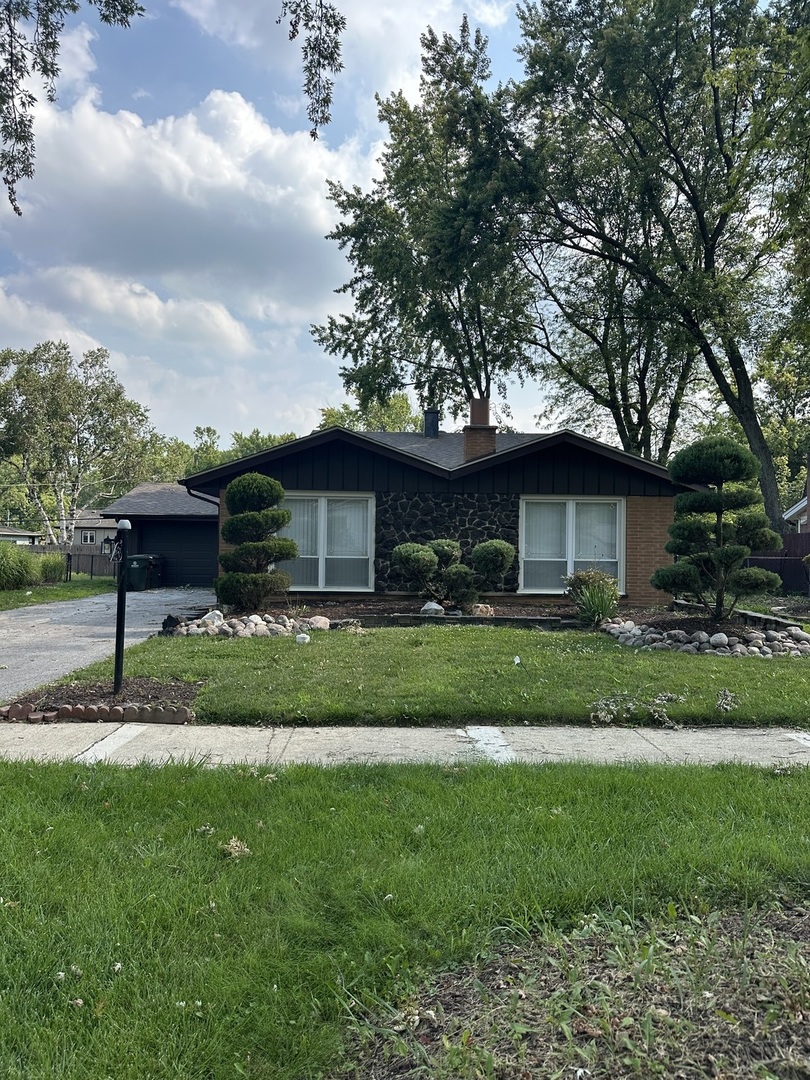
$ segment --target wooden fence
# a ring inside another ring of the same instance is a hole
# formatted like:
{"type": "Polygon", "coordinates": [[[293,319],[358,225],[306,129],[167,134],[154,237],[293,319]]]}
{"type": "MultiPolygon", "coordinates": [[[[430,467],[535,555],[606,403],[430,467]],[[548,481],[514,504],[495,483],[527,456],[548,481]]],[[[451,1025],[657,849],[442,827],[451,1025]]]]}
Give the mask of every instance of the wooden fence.
{"type": "Polygon", "coordinates": [[[783,548],[779,551],[753,552],[747,562],[747,566],[754,566],[775,572],[783,579],[783,593],[808,593],[810,589],[810,568],[803,561],[804,557],[810,554],[810,533],[791,533],[783,536],[783,548]]]}

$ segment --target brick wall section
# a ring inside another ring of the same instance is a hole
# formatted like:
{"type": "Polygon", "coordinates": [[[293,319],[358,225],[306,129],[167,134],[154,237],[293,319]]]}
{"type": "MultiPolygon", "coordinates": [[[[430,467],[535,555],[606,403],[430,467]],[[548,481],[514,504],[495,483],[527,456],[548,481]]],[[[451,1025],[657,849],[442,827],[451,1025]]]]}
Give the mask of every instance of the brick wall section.
{"type": "Polygon", "coordinates": [[[660,604],[669,602],[669,595],[653,588],[649,583],[649,579],[654,570],[672,561],[672,556],[663,549],[669,538],[668,527],[673,521],[674,499],[667,497],[627,497],[626,502],[626,587],[627,601],[634,604],[660,604]]]}
{"type": "Polygon", "coordinates": [[[471,461],[495,453],[496,449],[496,443],[497,427],[489,425],[468,425],[463,428],[464,444],[464,461],[471,461]]]}

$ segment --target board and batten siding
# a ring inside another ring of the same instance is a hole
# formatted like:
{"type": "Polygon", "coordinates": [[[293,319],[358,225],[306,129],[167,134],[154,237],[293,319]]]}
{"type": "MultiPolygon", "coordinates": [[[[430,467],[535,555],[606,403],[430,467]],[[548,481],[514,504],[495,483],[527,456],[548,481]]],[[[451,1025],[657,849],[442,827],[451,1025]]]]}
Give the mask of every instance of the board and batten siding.
{"type": "Polygon", "coordinates": [[[523,495],[671,497],[675,490],[670,482],[573,447],[553,448],[532,453],[464,475],[447,478],[373,451],[337,442],[326,450],[315,446],[256,469],[277,479],[287,491],[404,492],[483,494],[490,493],[523,495]]]}
{"type": "Polygon", "coordinates": [[[192,521],[164,520],[160,521],[132,520],[133,534],[129,547],[129,554],[147,554],[164,556],[161,585],[176,586],[192,585],[211,588],[218,571],[218,521],[214,518],[210,520],[192,521]]]}

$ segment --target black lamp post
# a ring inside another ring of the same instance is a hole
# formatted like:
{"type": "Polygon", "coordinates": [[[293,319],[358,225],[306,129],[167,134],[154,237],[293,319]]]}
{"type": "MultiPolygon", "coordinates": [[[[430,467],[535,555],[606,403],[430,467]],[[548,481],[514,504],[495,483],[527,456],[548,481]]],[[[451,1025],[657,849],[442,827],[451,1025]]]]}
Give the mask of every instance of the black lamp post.
{"type": "Polygon", "coordinates": [[[123,663],[126,605],[127,567],[127,554],[128,538],[131,528],[131,522],[126,519],[120,519],[118,523],[117,544],[119,555],[119,567],[117,597],[113,695],[117,695],[121,692],[123,679],[123,663]]]}

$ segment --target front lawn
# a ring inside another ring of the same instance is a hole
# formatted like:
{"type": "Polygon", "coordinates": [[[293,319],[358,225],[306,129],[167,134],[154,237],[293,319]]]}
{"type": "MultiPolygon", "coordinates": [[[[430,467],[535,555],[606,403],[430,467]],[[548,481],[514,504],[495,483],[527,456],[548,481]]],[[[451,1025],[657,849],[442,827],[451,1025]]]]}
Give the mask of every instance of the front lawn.
{"type": "MultiPolygon", "coordinates": [[[[337,630],[312,634],[311,644],[298,646],[293,638],[226,639],[157,637],[126,652],[124,675],[205,683],[194,706],[202,722],[240,724],[341,724],[426,725],[588,723],[597,712],[601,722],[725,724],[810,726],[807,692],[810,660],[707,657],[665,652],[636,652],[599,633],[534,631],[490,627],[429,626],[370,630],[360,635],[337,630]]],[[[112,680],[110,661],[87,668],[69,678],[82,681],[112,680]]]]}
{"type": "Polygon", "coordinates": [[[72,581],[45,585],[33,585],[24,589],[0,591],[0,611],[8,610],[65,600],[78,600],[95,595],[114,591],[117,583],[111,578],[92,578],[85,574],[73,574],[72,581]]]}
{"type": "MultiPolygon", "coordinates": [[[[753,1013],[786,1045],[806,1000],[806,954],[780,959],[771,984],[754,977],[750,943],[762,940],[759,908],[806,898],[810,812],[810,776],[802,770],[647,766],[382,766],[207,769],[191,765],[120,767],[0,762],[0,1031],[0,1075],[10,1078],[47,1077],[52,1080],[252,1077],[256,1080],[305,1080],[337,1067],[351,1017],[393,1017],[417,1001],[422,985],[440,976],[452,989],[458,965],[487,959],[496,947],[546,935],[587,933],[610,968],[628,972],[593,983],[590,957],[563,954],[558,941],[543,954],[555,963],[555,994],[543,1003],[542,1016],[594,1054],[608,1035],[619,1050],[612,1075],[671,1075],[653,1069],[662,1028],[668,1049],[681,1035],[661,1016],[637,1016],[635,1003],[602,1027],[611,994],[635,996],[651,1008],[665,1003],[654,964],[683,1006],[709,1009],[717,967],[758,1006],[735,1017],[725,996],[709,1013],[735,1043],[756,1047],[753,1013]],[[715,909],[738,912],[732,955],[713,952],[715,909]],[[645,929],[647,917],[668,921],[659,943],[645,929]],[[631,1037],[638,1045],[638,1069],[624,1066],[631,1037]],[[578,1029],[583,1017],[596,1036],[578,1029]]],[[[477,1057],[478,1037],[448,1027],[447,1070],[423,1075],[485,1077],[486,1056],[477,1057]]],[[[491,1031],[539,1049],[540,1017],[527,1023],[501,1009],[510,1026],[491,1031]]],[[[505,969],[517,1002],[523,970],[505,969]]],[[[595,1067],[571,1046],[571,1066],[595,1067]]],[[[469,994],[469,973],[459,972],[458,988],[469,994]]]]}

